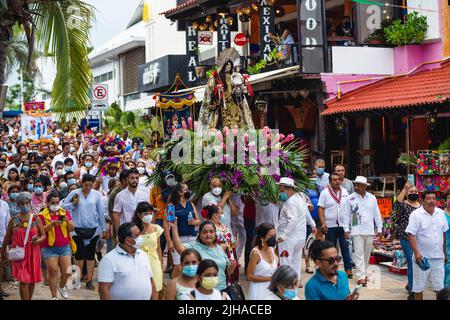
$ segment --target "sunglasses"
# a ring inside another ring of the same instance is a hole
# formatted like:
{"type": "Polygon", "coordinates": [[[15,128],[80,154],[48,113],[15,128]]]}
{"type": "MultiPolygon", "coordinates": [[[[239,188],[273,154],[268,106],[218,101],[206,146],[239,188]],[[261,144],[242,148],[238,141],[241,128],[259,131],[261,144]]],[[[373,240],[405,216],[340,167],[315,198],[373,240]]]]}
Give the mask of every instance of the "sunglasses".
{"type": "Polygon", "coordinates": [[[327,261],[331,266],[331,264],[340,263],[342,259],[342,257],[341,256],[338,256],[334,257],[330,257],[326,259],[318,259],[322,261],[327,261]]]}

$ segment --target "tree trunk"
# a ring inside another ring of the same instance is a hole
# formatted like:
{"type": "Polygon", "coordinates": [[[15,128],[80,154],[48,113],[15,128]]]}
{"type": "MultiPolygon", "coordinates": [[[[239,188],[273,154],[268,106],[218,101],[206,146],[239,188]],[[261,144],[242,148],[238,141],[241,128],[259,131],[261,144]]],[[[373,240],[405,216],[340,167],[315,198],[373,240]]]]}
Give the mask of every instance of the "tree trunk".
{"type": "Polygon", "coordinates": [[[11,38],[12,32],[12,28],[9,26],[1,26],[0,24],[0,85],[1,85],[5,84],[6,80],[6,72],[7,54],[8,48],[11,38]]]}

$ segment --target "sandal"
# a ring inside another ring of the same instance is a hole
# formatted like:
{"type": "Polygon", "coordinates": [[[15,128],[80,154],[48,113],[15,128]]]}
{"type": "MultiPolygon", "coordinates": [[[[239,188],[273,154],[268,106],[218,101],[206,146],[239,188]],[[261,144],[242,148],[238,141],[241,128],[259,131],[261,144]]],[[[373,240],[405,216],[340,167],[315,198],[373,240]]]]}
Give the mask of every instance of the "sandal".
{"type": "Polygon", "coordinates": [[[305,272],[309,274],[314,274],[314,272],[311,267],[306,267],[305,272]]]}

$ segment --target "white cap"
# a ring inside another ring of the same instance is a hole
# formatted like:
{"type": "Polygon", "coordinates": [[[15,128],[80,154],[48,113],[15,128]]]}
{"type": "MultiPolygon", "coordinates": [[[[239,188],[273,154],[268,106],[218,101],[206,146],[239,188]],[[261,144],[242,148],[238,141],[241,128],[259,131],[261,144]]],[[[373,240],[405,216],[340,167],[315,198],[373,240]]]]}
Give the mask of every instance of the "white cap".
{"type": "Polygon", "coordinates": [[[58,129],[54,132],[57,134],[60,134],[64,132],[60,129],[58,129]]]}
{"type": "Polygon", "coordinates": [[[367,186],[371,186],[370,185],[367,181],[367,178],[363,176],[357,176],[355,180],[354,179],[353,183],[358,184],[363,184],[367,186]]]}
{"type": "Polygon", "coordinates": [[[289,187],[296,188],[294,180],[291,178],[285,177],[283,177],[279,180],[281,181],[277,184],[280,186],[284,186],[289,187]]]}

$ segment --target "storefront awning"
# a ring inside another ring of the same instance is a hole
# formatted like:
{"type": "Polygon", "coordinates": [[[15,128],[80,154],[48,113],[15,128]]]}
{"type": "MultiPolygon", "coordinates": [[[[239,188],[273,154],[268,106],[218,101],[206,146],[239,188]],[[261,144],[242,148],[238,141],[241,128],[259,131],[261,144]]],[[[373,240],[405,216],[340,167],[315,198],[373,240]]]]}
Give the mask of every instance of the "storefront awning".
{"type": "Polygon", "coordinates": [[[128,101],[125,107],[125,111],[130,111],[143,110],[148,108],[152,108],[156,106],[156,100],[152,97],[154,97],[154,94],[150,94],[150,95],[141,99],[128,101]]]}
{"type": "Polygon", "coordinates": [[[363,87],[345,94],[339,99],[334,99],[326,104],[328,108],[321,114],[325,116],[348,113],[375,111],[380,111],[389,112],[398,109],[406,114],[411,114],[423,112],[425,106],[436,105],[442,105],[447,102],[450,102],[450,61],[442,64],[440,68],[420,72],[415,74],[396,77],[391,77],[363,87]]]}

